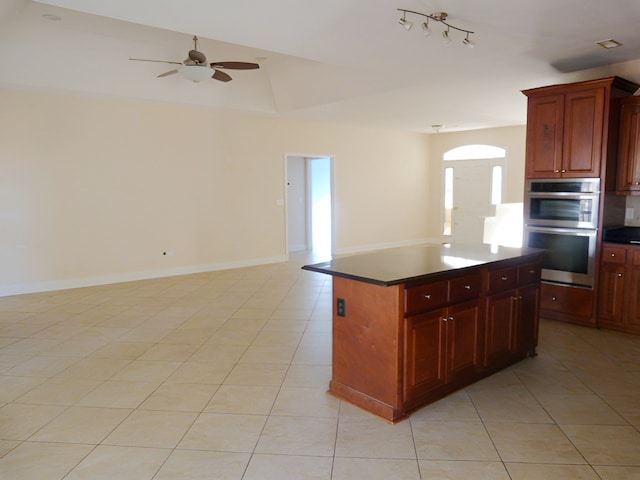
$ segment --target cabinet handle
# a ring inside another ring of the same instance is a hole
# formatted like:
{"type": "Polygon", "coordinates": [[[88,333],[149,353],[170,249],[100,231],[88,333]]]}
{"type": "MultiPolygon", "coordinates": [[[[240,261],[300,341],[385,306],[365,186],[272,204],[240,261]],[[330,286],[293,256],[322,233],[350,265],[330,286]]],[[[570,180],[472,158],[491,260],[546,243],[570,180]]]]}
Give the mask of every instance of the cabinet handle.
{"type": "Polygon", "coordinates": [[[442,319],[445,323],[446,322],[448,321],[448,317],[442,317],[442,319]]]}
{"type": "Polygon", "coordinates": [[[430,300],[431,299],[431,295],[429,294],[425,294],[424,297],[426,300],[430,300]]]}
{"type": "Polygon", "coordinates": [[[636,186],[640,185],[640,182],[639,181],[635,181],[637,182],[634,182],[635,187],[636,186]]]}
{"type": "Polygon", "coordinates": [[[530,270],[529,271],[530,274],[535,274],[536,270],[532,269],[530,270]]]}
{"type": "Polygon", "coordinates": [[[611,253],[611,257],[615,257],[616,256],[615,253],[611,253]]]}
{"type": "Polygon", "coordinates": [[[617,276],[619,278],[623,277],[622,276],[622,273],[618,273],[617,276]]]}
{"type": "Polygon", "coordinates": [[[471,290],[471,286],[470,285],[466,285],[463,287],[467,290],[471,290]]]}
{"type": "Polygon", "coordinates": [[[507,281],[508,279],[508,277],[506,276],[502,276],[501,279],[503,281],[507,281]]]}
{"type": "Polygon", "coordinates": [[[557,299],[557,297],[556,296],[552,296],[552,301],[556,301],[557,299]]]}
{"type": "Polygon", "coordinates": [[[449,321],[453,321],[454,319],[454,317],[453,316],[449,316],[447,320],[449,321]]]}
{"type": "Polygon", "coordinates": [[[555,173],[560,173],[560,170],[559,169],[555,169],[554,172],[555,173]]]}
{"type": "Polygon", "coordinates": [[[511,298],[515,301],[519,300],[519,297],[518,296],[514,296],[511,298]]]}
{"type": "Polygon", "coordinates": [[[561,173],[565,173],[568,171],[565,169],[561,169],[560,171],[561,173]]]}

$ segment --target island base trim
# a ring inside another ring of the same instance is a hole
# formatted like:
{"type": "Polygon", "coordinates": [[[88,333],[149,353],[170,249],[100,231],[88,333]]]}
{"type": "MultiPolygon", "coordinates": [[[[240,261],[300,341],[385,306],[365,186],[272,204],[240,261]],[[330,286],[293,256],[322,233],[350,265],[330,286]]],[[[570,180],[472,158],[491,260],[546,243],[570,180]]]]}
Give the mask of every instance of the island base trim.
{"type": "Polygon", "coordinates": [[[378,416],[391,423],[395,423],[405,418],[405,413],[400,410],[378,400],[335,380],[331,380],[329,384],[329,392],[339,398],[378,416]]]}

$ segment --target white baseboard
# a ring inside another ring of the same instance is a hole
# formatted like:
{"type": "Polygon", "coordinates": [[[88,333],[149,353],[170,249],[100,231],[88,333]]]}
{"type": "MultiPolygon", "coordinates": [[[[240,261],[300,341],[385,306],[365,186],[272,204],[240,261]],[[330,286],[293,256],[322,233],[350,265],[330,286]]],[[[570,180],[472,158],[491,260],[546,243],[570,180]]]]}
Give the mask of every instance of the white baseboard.
{"type": "MultiPolygon", "coordinates": [[[[283,262],[289,260],[287,255],[267,257],[238,261],[234,261],[217,263],[138,272],[129,272],[120,274],[39,282],[0,286],[0,297],[86,287],[104,285],[157,278],[161,278],[182,275],[240,268],[283,262]]],[[[345,255],[369,252],[382,249],[433,243],[443,243],[442,238],[424,238],[420,239],[406,240],[394,242],[382,243],[336,249],[333,255],[345,255]]],[[[290,252],[295,251],[289,246],[290,252]]]]}
{"type": "Polygon", "coordinates": [[[166,277],[239,268],[284,262],[288,260],[286,255],[281,256],[265,257],[239,261],[223,262],[219,263],[171,268],[171,269],[154,270],[138,272],[131,272],[119,274],[51,281],[12,285],[0,286],[0,297],[16,295],[95,286],[166,277]]]}

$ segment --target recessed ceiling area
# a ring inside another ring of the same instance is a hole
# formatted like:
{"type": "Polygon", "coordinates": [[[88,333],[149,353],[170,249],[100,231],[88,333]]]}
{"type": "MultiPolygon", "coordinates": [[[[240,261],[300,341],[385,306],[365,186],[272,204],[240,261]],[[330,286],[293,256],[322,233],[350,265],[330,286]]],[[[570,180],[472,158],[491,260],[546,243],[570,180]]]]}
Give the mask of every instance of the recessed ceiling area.
{"type": "Polygon", "coordinates": [[[433,133],[432,125],[444,125],[441,131],[465,130],[525,124],[526,102],[522,89],[618,74],[640,83],[640,37],[636,34],[640,18],[640,2],[587,0],[508,2],[497,0],[400,1],[376,0],[332,0],[315,3],[297,0],[218,0],[149,1],[137,0],[50,0],[46,1],[5,0],[0,8],[0,86],[168,102],[257,113],[293,119],[433,133]],[[178,75],[156,78],[174,66],[158,63],[129,61],[132,57],[183,62],[196,34],[200,48],[210,62],[237,61],[260,63],[260,70],[233,72],[233,82],[201,81],[194,84],[178,75]],[[427,14],[447,12],[446,22],[472,34],[475,49],[463,46],[464,32],[450,30],[451,44],[443,45],[440,22],[430,21],[430,36],[421,30],[418,18],[410,31],[398,24],[403,15],[398,8],[427,14]],[[605,49],[595,43],[610,38],[622,44],[619,48],[605,49]]]}

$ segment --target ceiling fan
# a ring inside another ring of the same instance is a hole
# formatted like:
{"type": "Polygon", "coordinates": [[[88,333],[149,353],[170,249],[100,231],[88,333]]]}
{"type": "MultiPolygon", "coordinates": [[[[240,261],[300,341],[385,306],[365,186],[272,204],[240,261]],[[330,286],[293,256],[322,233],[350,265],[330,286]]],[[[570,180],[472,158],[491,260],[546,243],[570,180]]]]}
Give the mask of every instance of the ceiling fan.
{"type": "Polygon", "coordinates": [[[174,64],[180,66],[175,69],[168,71],[157,76],[159,78],[179,73],[184,77],[194,82],[198,82],[210,78],[224,82],[229,82],[233,78],[221,69],[242,70],[250,70],[259,68],[259,64],[246,62],[234,61],[230,61],[214,62],[207,64],[206,56],[198,50],[198,36],[193,36],[194,48],[188,52],[188,58],[182,62],[144,59],[131,58],[128,60],[174,64]]]}

